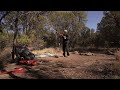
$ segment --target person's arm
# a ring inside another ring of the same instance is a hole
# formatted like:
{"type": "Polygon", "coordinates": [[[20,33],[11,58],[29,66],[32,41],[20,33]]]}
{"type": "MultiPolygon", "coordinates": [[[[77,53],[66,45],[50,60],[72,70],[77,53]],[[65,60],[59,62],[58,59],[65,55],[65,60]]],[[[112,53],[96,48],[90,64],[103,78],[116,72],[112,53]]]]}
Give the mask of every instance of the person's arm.
{"type": "Polygon", "coordinates": [[[60,36],[64,36],[63,33],[60,33],[56,31],[56,33],[60,35],[60,36]]]}

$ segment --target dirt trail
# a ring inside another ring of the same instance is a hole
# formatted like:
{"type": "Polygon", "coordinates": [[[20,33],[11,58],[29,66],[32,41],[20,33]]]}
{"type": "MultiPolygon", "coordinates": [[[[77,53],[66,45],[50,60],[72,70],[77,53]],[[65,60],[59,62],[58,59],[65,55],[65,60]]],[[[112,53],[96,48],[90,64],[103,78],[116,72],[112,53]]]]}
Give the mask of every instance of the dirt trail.
{"type": "MultiPolygon", "coordinates": [[[[21,77],[25,79],[103,79],[107,77],[104,75],[101,74],[103,73],[97,73],[100,72],[102,67],[98,67],[101,65],[106,63],[110,63],[114,61],[115,58],[114,55],[99,54],[95,54],[91,56],[87,56],[83,55],[75,54],[70,53],[70,56],[66,57],[63,57],[61,53],[57,53],[57,54],[59,58],[51,57],[41,58],[37,58],[37,60],[39,64],[40,65],[34,66],[29,66],[21,65],[26,69],[26,73],[25,74],[20,76],[19,74],[18,77],[21,77]]],[[[4,78],[1,74],[0,76],[0,80],[1,78],[4,79],[11,79],[10,75],[8,78],[7,74],[4,78]]],[[[14,78],[13,76],[12,78],[14,78]]]]}

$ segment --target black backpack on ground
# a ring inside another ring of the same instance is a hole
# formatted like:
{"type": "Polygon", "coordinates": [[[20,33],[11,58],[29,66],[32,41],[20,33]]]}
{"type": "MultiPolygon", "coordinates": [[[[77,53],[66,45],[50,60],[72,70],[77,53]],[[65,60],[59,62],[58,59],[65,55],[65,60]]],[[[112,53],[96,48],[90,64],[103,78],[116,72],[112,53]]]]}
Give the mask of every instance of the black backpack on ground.
{"type": "Polygon", "coordinates": [[[32,52],[31,53],[27,47],[16,47],[15,52],[16,52],[16,56],[20,61],[21,59],[28,60],[32,60],[36,57],[35,56],[32,52]]]}

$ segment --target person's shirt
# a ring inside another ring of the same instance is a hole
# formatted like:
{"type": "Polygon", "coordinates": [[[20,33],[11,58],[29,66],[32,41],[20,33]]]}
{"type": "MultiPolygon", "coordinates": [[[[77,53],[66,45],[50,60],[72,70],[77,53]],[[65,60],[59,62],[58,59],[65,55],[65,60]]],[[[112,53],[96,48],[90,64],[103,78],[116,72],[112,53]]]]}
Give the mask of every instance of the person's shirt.
{"type": "Polygon", "coordinates": [[[67,34],[63,34],[62,39],[63,37],[63,43],[67,43],[69,40],[69,36],[67,34]]]}

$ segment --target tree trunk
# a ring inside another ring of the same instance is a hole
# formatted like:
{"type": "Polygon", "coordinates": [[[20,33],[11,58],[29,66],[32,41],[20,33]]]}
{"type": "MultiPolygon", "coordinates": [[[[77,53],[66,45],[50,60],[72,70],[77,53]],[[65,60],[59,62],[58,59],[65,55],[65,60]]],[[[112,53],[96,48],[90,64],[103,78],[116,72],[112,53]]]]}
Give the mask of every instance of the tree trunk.
{"type": "Polygon", "coordinates": [[[12,60],[14,60],[15,50],[15,48],[16,44],[15,46],[16,42],[16,38],[18,34],[18,26],[17,28],[18,24],[18,17],[19,11],[18,11],[16,16],[15,23],[15,31],[13,40],[13,44],[12,55],[12,60]]]}

